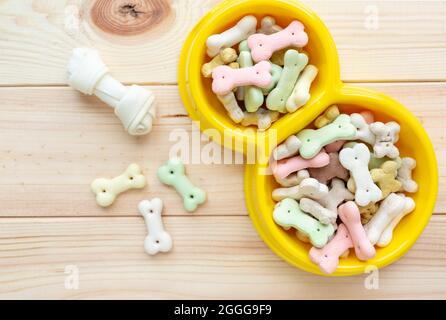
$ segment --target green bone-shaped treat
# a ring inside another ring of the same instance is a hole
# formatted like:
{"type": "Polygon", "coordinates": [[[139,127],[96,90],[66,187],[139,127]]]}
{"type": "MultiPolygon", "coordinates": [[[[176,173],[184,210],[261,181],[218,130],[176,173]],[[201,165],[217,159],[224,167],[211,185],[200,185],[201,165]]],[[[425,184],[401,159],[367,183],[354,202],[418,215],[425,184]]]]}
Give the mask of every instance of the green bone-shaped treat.
{"type": "Polygon", "coordinates": [[[287,198],[276,204],[273,214],[274,221],[279,225],[287,229],[292,227],[298,230],[309,238],[311,243],[314,247],[321,248],[325,246],[335,231],[334,226],[331,224],[326,225],[321,223],[317,220],[301,211],[298,203],[295,199],[287,198]]]}
{"type": "MultiPolygon", "coordinates": [[[[259,107],[263,105],[264,99],[264,95],[262,89],[254,86],[246,86],[244,89],[245,94],[244,99],[245,103],[245,107],[248,112],[256,112],[259,108],[259,107]]],[[[253,62],[250,51],[242,51],[239,55],[238,61],[241,68],[251,67],[253,66],[253,62]]]]}
{"type": "Polygon", "coordinates": [[[274,111],[278,111],[282,113],[287,112],[286,108],[286,104],[287,100],[293,92],[295,85],[300,74],[305,67],[308,63],[308,58],[305,54],[301,54],[295,50],[291,49],[286,52],[284,60],[285,60],[284,66],[279,80],[275,89],[270,92],[267,98],[266,103],[267,108],[274,111]]]}
{"type": "Polygon", "coordinates": [[[272,77],[272,81],[270,86],[266,88],[263,88],[262,91],[264,95],[267,95],[275,88],[279,81],[280,80],[283,68],[277,64],[271,63],[272,68],[271,69],[272,77]]]}
{"type": "Polygon", "coordinates": [[[306,159],[311,159],[319,153],[323,147],[338,140],[349,140],[355,138],[357,130],[355,126],[351,123],[350,116],[345,114],[341,114],[330,124],[317,130],[310,129],[306,129],[297,134],[297,136],[302,143],[299,151],[301,156],[306,159]]]}
{"type": "Polygon", "coordinates": [[[205,202],[206,198],[206,193],[202,190],[194,186],[188,178],[185,173],[185,168],[183,164],[180,159],[176,158],[171,158],[166,164],[159,168],[157,174],[160,181],[165,184],[174,187],[179,194],[183,197],[183,201],[184,207],[188,212],[192,212],[196,210],[197,206],[205,202]]]}
{"type": "Polygon", "coordinates": [[[248,41],[247,40],[243,40],[245,41],[240,42],[239,47],[239,52],[247,51],[250,52],[250,49],[248,45],[248,41]]]}

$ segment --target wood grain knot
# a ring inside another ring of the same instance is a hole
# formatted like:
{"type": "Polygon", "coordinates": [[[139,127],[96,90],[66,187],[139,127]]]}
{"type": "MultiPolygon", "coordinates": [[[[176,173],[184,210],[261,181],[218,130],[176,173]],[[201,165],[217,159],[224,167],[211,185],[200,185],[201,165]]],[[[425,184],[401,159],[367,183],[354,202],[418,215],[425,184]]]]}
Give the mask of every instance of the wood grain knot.
{"type": "Polygon", "coordinates": [[[145,32],[153,28],[159,24],[171,14],[171,7],[168,0],[116,0],[112,1],[108,0],[96,0],[92,6],[90,11],[92,22],[100,29],[110,34],[125,36],[137,35],[145,32]]]}

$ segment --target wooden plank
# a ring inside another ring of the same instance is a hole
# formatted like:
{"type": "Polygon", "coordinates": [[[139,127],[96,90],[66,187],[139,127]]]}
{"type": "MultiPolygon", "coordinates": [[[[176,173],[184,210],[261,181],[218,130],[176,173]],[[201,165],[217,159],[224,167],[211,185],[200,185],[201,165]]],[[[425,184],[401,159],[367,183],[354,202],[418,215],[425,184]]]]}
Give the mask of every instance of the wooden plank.
{"type": "MultiPolygon", "coordinates": [[[[169,205],[166,209],[166,215],[178,215],[185,214],[180,200],[175,191],[160,184],[156,177],[156,170],[169,156],[170,147],[178,140],[169,141],[169,134],[182,130],[192,136],[192,131],[197,132],[182,106],[175,86],[150,87],[159,99],[159,119],[152,133],[146,137],[136,138],[128,136],[111,110],[93,97],[87,98],[69,88],[0,88],[0,99],[2,103],[0,110],[0,195],[0,216],[101,216],[105,214],[114,216],[137,215],[135,204],[143,198],[161,196],[169,205]],[[96,206],[88,185],[96,178],[101,176],[110,177],[121,172],[132,162],[140,163],[147,174],[149,185],[145,190],[132,191],[121,196],[112,207],[105,210],[96,206]]],[[[435,212],[446,213],[446,157],[444,119],[444,103],[446,95],[446,83],[398,84],[375,84],[366,86],[386,92],[400,100],[420,118],[433,141],[438,157],[440,169],[440,191],[435,212]]],[[[243,190],[243,165],[208,165],[190,165],[187,170],[192,180],[209,192],[209,202],[194,214],[201,215],[246,215],[243,190]]],[[[192,146],[190,154],[196,153],[192,146]]]]}
{"type": "Polygon", "coordinates": [[[166,226],[174,240],[174,249],[171,253],[148,257],[143,250],[143,242],[146,232],[142,218],[6,218],[0,219],[0,298],[7,299],[55,298],[60,299],[168,299],[295,299],[318,298],[381,299],[394,298],[433,299],[446,298],[446,216],[435,216],[417,243],[400,261],[379,271],[379,290],[367,290],[364,285],[367,275],[348,278],[328,278],[315,276],[292,267],[278,258],[258,237],[248,217],[169,217],[165,219],[166,226]],[[65,290],[65,282],[75,269],[79,272],[79,290],[65,290]]]}
{"type": "MultiPolygon", "coordinates": [[[[108,34],[92,24],[89,1],[62,0],[58,1],[34,0],[19,1],[5,0],[0,3],[0,85],[8,86],[19,85],[61,85],[66,83],[65,66],[73,48],[80,46],[91,46],[98,49],[114,76],[125,83],[139,83],[150,84],[167,83],[174,84],[177,80],[177,65],[180,50],[187,35],[200,18],[219,1],[168,0],[152,2],[164,5],[146,9],[147,13],[154,12],[162,21],[149,27],[142,34],[131,36],[108,34]]],[[[444,1],[405,0],[393,1],[345,0],[337,1],[307,0],[306,4],[321,16],[331,31],[339,49],[343,80],[353,81],[445,80],[446,68],[442,58],[446,55],[444,43],[446,35],[446,6],[444,1]]],[[[139,23],[141,17],[133,17],[129,11],[116,10],[118,24],[127,21],[119,31],[130,25],[139,23]]]]}

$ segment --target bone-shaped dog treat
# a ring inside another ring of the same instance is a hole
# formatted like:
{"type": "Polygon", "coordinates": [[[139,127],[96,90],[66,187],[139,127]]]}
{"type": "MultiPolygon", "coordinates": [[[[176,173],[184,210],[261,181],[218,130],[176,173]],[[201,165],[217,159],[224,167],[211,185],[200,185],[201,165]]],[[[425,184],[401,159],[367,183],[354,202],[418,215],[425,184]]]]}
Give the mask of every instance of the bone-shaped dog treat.
{"type": "Polygon", "coordinates": [[[207,54],[212,58],[219,54],[222,49],[229,48],[242,41],[247,39],[248,37],[256,32],[257,20],[254,16],[250,15],[243,18],[233,27],[223,32],[223,33],[211,35],[207,40],[207,54]]]}
{"type": "Polygon", "coordinates": [[[294,88],[293,92],[287,100],[286,105],[287,111],[291,113],[294,112],[303,106],[309,101],[311,97],[310,92],[311,85],[315,79],[318,73],[318,69],[313,65],[307,65],[299,77],[294,88]]]}
{"type": "Polygon", "coordinates": [[[339,179],[334,178],[331,183],[331,188],[327,196],[321,198],[317,201],[322,204],[326,208],[331,211],[337,212],[338,206],[347,200],[354,200],[354,196],[345,186],[345,182],[339,179]]]}
{"type": "MultiPolygon", "coordinates": [[[[398,163],[399,169],[401,166],[401,158],[398,157],[393,159],[390,158],[385,156],[381,158],[376,157],[374,153],[372,152],[371,151],[370,157],[369,166],[368,164],[369,170],[380,168],[385,162],[390,161],[394,161],[398,163]]],[[[358,144],[358,142],[352,141],[344,144],[343,148],[351,148],[358,144]]],[[[328,153],[327,148],[327,147],[326,146],[325,149],[328,153]]],[[[373,150],[369,148],[369,150],[373,151],[373,150]]]]}
{"type": "Polygon", "coordinates": [[[304,180],[308,178],[310,178],[309,172],[306,170],[301,170],[297,172],[292,174],[285,178],[281,178],[275,177],[276,182],[280,184],[283,187],[290,188],[288,187],[298,186],[304,180]]]}
{"type": "MultiPolygon", "coordinates": [[[[248,112],[256,112],[259,108],[259,107],[263,105],[264,99],[264,95],[262,89],[254,86],[245,86],[244,89],[244,95],[245,107],[248,112]]],[[[249,51],[242,51],[239,56],[238,61],[241,67],[244,68],[253,67],[253,62],[249,51]]]]}
{"type": "Polygon", "coordinates": [[[299,185],[293,187],[287,188],[283,188],[275,189],[272,194],[273,200],[278,201],[284,200],[286,198],[297,200],[304,198],[309,198],[317,200],[326,197],[328,194],[328,186],[321,184],[316,180],[311,178],[307,178],[302,181],[299,185]]]}
{"type": "Polygon", "coordinates": [[[274,175],[280,178],[285,178],[290,174],[297,171],[304,169],[311,168],[318,168],[323,167],[329,164],[330,158],[328,154],[324,151],[322,151],[314,157],[310,159],[305,159],[300,156],[296,156],[291,158],[281,160],[277,162],[272,162],[271,167],[274,175]]]}
{"type": "Polygon", "coordinates": [[[300,205],[301,210],[309,214],[314,217],[322,223],[325,224],[332,224],[336,223],[337,215],[336,211],[331,211],[326,208],[325,208],[317,202],[311,199],[307,198],[302,198],[299,203],[300,205]]]}
{"type": "Polygon", "coordinates": [[[324,147],[325,151],[328,153],[339,152],[345,144],[347,142],[344,140],[338,140],[324,147]]]}
{"type": "Polygon", "coordinates": [[[349,232],[344,224],[340,224],[338,228],[337,232],[334,238],[325,246],[321,249],[313,248],[310,251],[309,255],[312,262],[318,265],[321,271],[325,273],[330,274],[334,272],[337,268],[339,264],[339,258],[349,249],[353,247],[353,243],[350,236],[349,232]]]}
{"type": "Polygon", "coordinates": [[[404,207],[402,210],[392,221],[385,229],[381,235],[377,244],[380,247],[385,247],[389,245],[393,238],[393,232],[395,228],[405,216],[412,212],[415,208],[415,203],[413,199],[409,197],[405,197],[404,200],[404,207]]]}
{"type": "Polygon", "coordinates": [[[96,200],[97,204],[103,207],[107,207],[111,205],[115,200],[118,195],[128,190],[133,189],[139,189],[145,187],[146,183],[146,179],[142,174],[140,167],[136,164],[131,164],[124,173],[112,179],[100,178],[97,179],[92,182],[91,187],[92,192],[96,195],[96,200]]]}
{"type": "Polygon", "coordinates": [[[319,116],[315,121],[314,123],[316,128],[320,129],[321,128],[333,122],[340,114],[340,112],[338,106],[334,105],[333,105],[326,110],[323,115],[319,116]]]}
{"type": "Polygon", "coordinates": [[[359,209],[361,216],[361,223],[364,225],[368,223],[376,213],[378,211],[379,207],[380,206],[376,203],[370,203],[369,205],[361,207],[359,207],[359,209]]]}
{"type": "Polygon", "coordinates": [[[287,158],[291,157],[297,154],[301,144],[300,140],[294,135],[289,136],[287,140],[276,148],[273,152],[273,159],[277,160],[278,161],[287,158]]]}
{"type": "Polygon", "coordinates": [[[377,244],[383,233],[386,228],[390,225],[392,221],[405,211],[406,205],[406,198],[404,195],[400,195],[392,193],[382,202],[379,209],[369,222],[365,225],[365,229],[368,237],[370,241],[373,245],[377,244]]]}
{"type": "Polygon", "coordinates": [[[314,247],[321,248],[326,244],[335,231],[333,225],[325,225],[308,215],[302,212],[297,201],[290,199],[285,199],[276,204],[273,214],[273,218],[276,223],[286,229],[293,228],[297,229],[305,235],[309,237],[311,243],[314,247]]]}
{"type": "Polygon", "coordinates": [[[304,30],[304,25],[298,21],[292,21],[288,27],[276,33],[268,35],[260,34],[255,34],[248,37],[248,44],[251,50],[253,60],[256,62],[269,59],[275,51],[288,47],[296,47],[301,48],[308,44],[308,36],[304,30]]]}
{"type": "Polygon", "coordinates": [[[270,85],[270,86],[267,87],[262,89],[262,91],[264,95],[268,95],[277,85],[281,77],[282,73],[283,70],[281,66],[277,65],[278,64],[271,63],[272,69],[271,68],[272,77],[272,81],[270,85]]]}
{"type": "Polygon", "coordinates": [[[208,78],[212,76],[212,71],[217,67],[223,65],[229,64],[237,60],[238,56],[237,55],[237,51],[232,48],[227,48],[221,51],[220,52],[220,53],[209,62],[204,64],[202,67],[202,73],[204,77],[208,78]]]}
{"type": "Polygon", "coordinates": [[[398,172],[399,164],[394,161],[387,161],[378,169],[374,169],[370,171],[373,181],[378,185],[382,192],[382,197],[385,198],[391,193],[399,191],[402,185],[401,182],[396,179],[398,172]]]}
{"type": "Polygon", "coordinates": [[[225,95],[217,95],[217,97],[227,111],[231,119],[236,123],[241,123],[244,118],[244,113],[243,111],[238,104],[238,103],[233,92],[231,92],[225,95]]]}
{"type": "Polygon", "coordinates": [[[157,173],[160,181],[165,184],[174,187],[179,194],[183,197],[183,201],[184,207],[188,212],[192,212],[196,210],[199,205],[205,202],[206,198],[206,193],[202,190],[194,186],[186,175],[184,166],[180,159],[176,158],[172,158],[163,166],[159,168],[157,173]]]}
{"type": "Polygon", "coordinates": [[[238,47],[239,51],[240,52],[241,52],[245,51],[250,52],[250,51],[247,40],[243,40],[245,41],[240,42],[238,47]]]}
{"type": "Polygon", "coordinates": [[[398,174],[397,178],[402,184],[402,190],[410,193],[414,193],[417,192],[418,188],[418,184],[412,179],[412,172],[416,167],[416,160],[412,158],[408,157],[402,158],[401,165],[401,166],[398,172],[398,174]]]}
{"type": "Polygon", "coordinates": [[[281,76],[277,84],[276,88],[271,91],[268,96],[266,102],[267,108],[274,111],[278,111],[282,113],[286,113],[286,104],[287,100],[293,92],[294,86],[300,74],[305,67],[308,63],[308,56],[299,53],[295,50],[288,50],[285,55],[285,64],[282,71],[281,76]]]}
{"type": "Polygon", "coordinates": [[[154,255],[160,252],[167,252],[171,250],[172,246],[172,239],[169,233],[166,232],[164,226],[161,214],[163,209],[163,204],[162,200],[158,198],[155,198],[150,201],[146,200],[141,201],[138,206],[139,211],[144,218],[148,232],[144,242],[144,246],[146,253],[150,255],[154,255]]]}
{"type": "Polygon", "coordinates": [[[156,117],[155,99],[152,92],[139,86],[134,85],[126,87],[112,77],[96,50],[85,48],[75,48],[68,64],[68,82],[71,87],[87,95],[94,95],[113,108],[116,115],[122,123],[126,131],[131,135],[138,136],[147,134],[151,131],[153,122],[156,117]]]}
{"type": "Polygon", "coordinates": [[[323,184],[327,184],[331,179],[335,178],[339,178],[345,181],[347,181],[349,177],[349,171],[343,167],[340,162],[338,153],[329,153],[329,164],[323,167],[317,168],[310,168],[309,171],[311,177],[316,179],[323,184]]]}
{"type": "Polygon", "coordinates": [[[296,136],[303,142],[299,151],[301,156],[306,159],[309,159],[315,156],[325,146],[339,140],[348,140],[353,138],[356,134],[356,128],[350,123],[350,115],[342,114],[334,120],[334,122],[324,127],[317,130],[307,129],[301,131],[296,136]]]}
{"type": "Polygon", "coordinates": [[[345,168],[349,170],[355,182],[356,187],[355,198],[356,203],[361,206],[365,206],[372,202],[378,202],[382,197],[382,193],[378,186],[374,184],[373,180],[368,169],[368,163],[370,159],[370,152],[366,145],[362,143],[356,145],[352,148],[345,148],[340,152],[339,157],[341,163],[345,168]]]}
{"type": "Polygon", "coordinates": [[[376,144],[375,143],[375,136],[370,129],[370,126],[366,121],[362,115],[358,113],[355,113],[350,115],[351,119],[351,123],[357,128],[356,139],[359,140],[363,141],[372,145],[376,144]]]}
{"type": "Polygon", "coordinates": [[[399,139],[400,125],[393,121],[385,124],[381,122],[375,122],[370,125],[370,129],[374,135],[375,134],[376,138],[374,146],[374,152],[376,157],[381,158],[387,156],[392,159],[399,157],[399,152],[398,148],[394,145],[399,139]]]}
{"type": "Polygon", "coordinates": [[[348,230],[352,241],[354,245],[355,251],[357,258],[363,261],[368,260],[372,258],[376,255],[376,251],[373,245],[371,244],[361,223],[361,216],[359,210],[357,206],[353,201],[349,201],[338,208],[338,213],[341,220],[348,230]]]}
{"type": "Polygon", "coordinates": [[[261,108],[254,112],[244,112],[244,117],[241,123],[244,126],[256,125],[260,131],[262,131],[266,130],[271,126],[273,122],[277,121],[279,117],[279,113],[261,108]]]}
{"type": "Polygon", "coordinates": [[[261,21],[261,28],[256,32],[263,34],[268,35],[279,32],[280,31],[284,29],[276,24],[276,20],[273,17],[269,16],[265,16],[261,21]]]}
{"type": "Polygon", "coordinates": [[[227,94],[237,87],[244,86],[249,86],[251,85],[263,88],[268,87],[272,81],[272,76],[270,72],[271,68],[271,64],[267,61],[262,61],[252,67],[233,69],[228,66],[220,66],[214,69],[212,75],[213,79],[212,88],[213,92],[219,95],[223,95],[227,94]]]}

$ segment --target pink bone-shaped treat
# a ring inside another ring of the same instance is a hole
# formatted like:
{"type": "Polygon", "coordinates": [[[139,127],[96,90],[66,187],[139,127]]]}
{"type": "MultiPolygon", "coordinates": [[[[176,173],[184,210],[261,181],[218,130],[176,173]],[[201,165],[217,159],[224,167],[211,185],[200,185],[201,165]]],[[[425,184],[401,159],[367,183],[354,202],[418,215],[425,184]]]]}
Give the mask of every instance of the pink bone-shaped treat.
{"type": "Polygon", "coordinates": [[[353,243],[350,236],[348,230],[344,224],[340,224],[338,227],[337,232],[334,238],[326,245],[322,249],[314,248],[316,247],[311,248],[309,255],[312,262],[318,265],[321,271],[330,274],[334,272],[337,268],[339,264],[339,257],[349,249],[353,247],[353,243]]]}
{"type": "Polygon", "coordinates": [[[289,47],[304,47],[308,42],[308,36],[304,30],[304,25],[298,21],[292,21],[288,27],[276,33],[270,35],[258,34],[251,35],[248,39],[248,45],[251,50],[251,54],[254,61],[257,62],[269,59],[275,51],[289,47]]]}
{"type": "Polygon", "coordinates": [[[291,158],[281,160],[277,162],[272,162],[271,168],[273,172],[274,176],[280,179],[284,179],[292,173],[305,169],[310,168],[319,168],[327,166],[329,164],[330,158],[328,154],[323,150],[314,157],[310,159],[305,159],[300,156],[296,156],[291,158]]]}
{"type": "Polygon", "coordinates": [[[354,201],[350,201],[338,207],[338,213],[340,218],[347,228],[351,237],[355,249],[355,253],[358,259],[365,261],[372,258],[376,255],[376,251],[374,247],[368,238],[364,228],[361,222],[361,216],[358,207],[354,201]]]}
{"type": "Polygon", "coordinates": [[[220,66],[214,69],[212,75],[213,79],[212,88],[213,92],[218,95],[225,95],[231,92],[234,88],[251,85],[263,88],[269,87],[272,81],[271,68],[271,64],[267,61],[263,61],[253,66],[236,69],[226,66],[220,66]]]}

